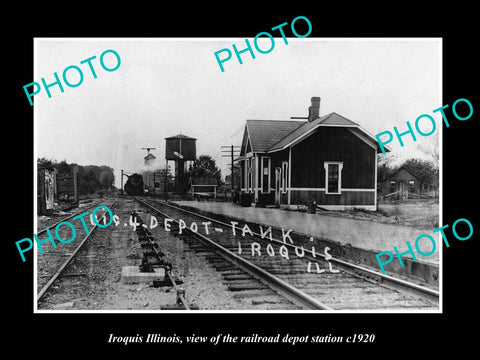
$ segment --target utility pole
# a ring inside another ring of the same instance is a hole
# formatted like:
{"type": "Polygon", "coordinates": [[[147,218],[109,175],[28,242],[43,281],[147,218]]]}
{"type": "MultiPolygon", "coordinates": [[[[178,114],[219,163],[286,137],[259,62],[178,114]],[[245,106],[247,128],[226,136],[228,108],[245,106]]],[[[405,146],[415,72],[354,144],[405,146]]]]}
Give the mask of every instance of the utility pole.
{"type": "Polygon", "coordinates": [[[165,171],[165,178],[164,191],[165,201],[168,201],[168,160],[166,160],[165,171]]]}
{"type": "Polygon", "coordinates": [[[241,148],[241,146],[237,146],[231,145],[229,146],[221,146],[222,150],[222,157],[230,157],[231,161],[231,189],[233,192],[234,188],[234,155],[238,156],[240,152],[241,148]],[[227,149],[229,150],[224,150],[227,149]]]}
{"type": "Polygon", "coordinates": [[[121,169],[121,195],[123,195],[123,169],[121,169]]]}
{"type": "Polygon", "coordinates": [[[152,188],[153,192],[153,196],[155,196],[155,169],[153,172],[153,190],[152,188]]]}

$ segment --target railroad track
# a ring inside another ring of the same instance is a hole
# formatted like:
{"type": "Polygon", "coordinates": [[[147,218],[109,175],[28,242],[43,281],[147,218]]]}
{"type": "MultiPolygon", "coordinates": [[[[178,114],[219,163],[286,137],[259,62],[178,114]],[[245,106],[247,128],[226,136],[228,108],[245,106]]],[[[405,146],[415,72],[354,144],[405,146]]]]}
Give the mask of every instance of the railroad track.
{"type": "Polygon", "coordinates": [[[73,214],[71,214],[51,224],[48,224],[44,229],[37,231],[37,236],[41,235],[47,231],[47,229],[51,229],[55,227],[57,225],[64,221],[66,221],[98,205],[100,205],[101,201],[97,201],[90,204],[84,207],[82,207],[81,211],[79,211],[73,214]]]}
{"type": "Polygon", "coordinates": [[[197,256],[201,256],[212,265],[215,270],[222,275],[222,283],[226,286],[226,290],[232,293],[232,296],[238,303],[243,304],[238,307],[229,305],[228,310],[244,309],[245,304],[249,304],[247,309],[252,310],[301,310],[302,306],[298,305],[276,292],[264,282],[258,279],[248,271],[244,271],[236,265],[217,253],[213,252],[209,246],[202,243],[190,236],[186,236],[181,239],[189,246],[184,251],[193,253],[197,256]]]}
{"type": "Polygon", "coordinates": [[[165,271],[165,277],[167,279],[167,284],[172,286],[177,295],[177,299],[176,304],[168,307],[164,305],[163,309],[171,309],[178,310],[182,309],[187,310],[197,309],[196,305],[189,304],[185,298],[185,290],[177,284],[177,281],[173,272],[171,264],[164,260],[164,253],[159,248],[158,242],[156,242],[154,237],[141,217],[134,211],[132,215],[132,220],[139,226],[136,226],[136,231],[138,239],[142,244],[142,248],[146,249],[143,255],[143,260],[140,266],[141,270],[147,272],[154,272],[154,267],[162,267],[165,271]],[[149,260],[152,256],[154,257],[153,261],[149,260]]]}
{"type": "Polygon", "coordinates": [[[226,273],[225,279],[232,282],[232,289],[238,288],[244,290],[250,286],[256,291],[267,290],[287,300],[283,305],[286,309],[337,310],[438,310],[439,295],[438,291],[386,275],[319,252],[311,247],[295,245],[250,231],[245,237],[240,234],[245,230],[240,224],[235,226],[164,202],[135,198],[135,200],[163,218],[168,218],[169,230],[180,234],[193,250],[206,255],[208,260],[219,270],[226,273]],[[261,285],[249,285],[254,281],[261,285]],[[253,240],[257,244],[251,246],[253,240]],[[235,228],[236,235],[232,234],[235,228]]]}
{"type": "MultiPolygon", "coordinates": [[[[42,243],[43,254],[37,249],[36,263],[37,273],[36,281],[37,293],[37,305],[50,290],[55,281],[61,277],[65,270],[77,255],[84,244],[95,234],[98,227],[95,223],[92,224],[88,216],[84,217],[85,226],[88,228],[88,235],[85,229],[81,220],[69,221],[74,227],[76,236],[71,242],[65,243],[60,242],[55,238],[56,234],[53,230],[56,226],[73,218],[91,208],[100,204],[98,202],[84,208],[80,212],[72,214],[38,232],[37,235],[40,241],[48,238],[47,230],[49,230],[56,244],[56,248],[48,241],[42,243]]],[[[63,239],[71,239],[73,232],[70,227],[58,227],[58,235],[63,239]]],[[[106,209],[103,209],[95,214],[99,224],[105,224],[106,209]]],[[[102,205],[108,206],[112,211],[115,205],[115,201],[111,200],[106,200],[102,205]]]]}

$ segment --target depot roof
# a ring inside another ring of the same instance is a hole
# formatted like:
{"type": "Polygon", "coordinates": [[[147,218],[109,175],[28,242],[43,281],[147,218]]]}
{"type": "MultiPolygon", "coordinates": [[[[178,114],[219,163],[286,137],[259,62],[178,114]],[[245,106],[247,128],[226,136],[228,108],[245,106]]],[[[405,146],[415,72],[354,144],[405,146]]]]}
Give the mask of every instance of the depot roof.
{"type": "MultiPolygon", "coordinates": [[[[274,120],[246,120],[247,133],[249,137],[251,146],[251,151],[256,152],[274,152],[282,150],[294,145],[307,137],[320,127],[343,127],[347,128],[353,133],[364,141],[377,148],[377,152],[381,152],[380,148],[375,138],[358,124],[334,112],[317,118],[312,121],[296,121],[274,120]]],[[[390,152],[390,149],[385,150],[390,152]]]]}

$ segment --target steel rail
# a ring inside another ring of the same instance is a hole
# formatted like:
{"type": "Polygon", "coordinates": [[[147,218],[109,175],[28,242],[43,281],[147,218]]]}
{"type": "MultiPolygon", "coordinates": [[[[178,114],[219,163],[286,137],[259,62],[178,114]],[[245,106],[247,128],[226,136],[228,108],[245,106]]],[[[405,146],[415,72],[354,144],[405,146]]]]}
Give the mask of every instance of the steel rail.
{"type": "MultiPolygon", "coordinates": [[[[205,236],[186,228],[184,230],[200,240],[201,242],[210,247],[215,249],[220,255],[270,288],[295,304],[303,308],[313,310],[333,310],[331,307],[315,299],[309,295],[285,282],[279,278],[256,265],[239,256],[205,236]]],[[[166,218],[172,219],[175,224],[179,225],[179,222],[163,212],[157,209],[153,206],[142,200],[135,198],[138,202],[160,214],[166,218]]]]}
{"type": "MultiPolygon", "coordinates": [[[[86,242],[97,228],[97,224],[94,223],[94,227],[93,227],[74,251],[67,259],[59,268],[56,272],[44,286],[41,290],[37,295],[37,303],[43,297],[50,287],[56,280],[71,261],[76,255],[85,242],[86,242]]],[[[107,213],[106,209],[104,213],[98,222],[102,221],[107,213]]],[[[113,209],[115,202],[111,206],[113,209]]]]}
{"type": "MultiPolygon", "coordinates": [[[[427,298],[432,301],[437,302],[439,301],[439,291],[382,273],[378,272],[374,270],[357,265],[344,260],[333,257],[331,257],[327,260],[341,266],[343,270],[353,276],[360,277],[356,271],[373,276],[382,281],[377,285],[382,285],[388,288],[401,289],[427,298]]],[[[160,201],[160,204],[165,205],[180,211],[226,226],[230,228],[235,227],[235,229],[241,230],[241,227],[226,223],[220,220],[209,217],[171,204],[164,201],[160,201]]],[[[309,258],[312,260],[319,256],[325,260],[327,255],[301,247],[306,252],[310,253],[309,258]]],[[[272,237],[272,242],[285,246],[290,249],[301,249],[298,246],[281,241],[272,237]]],[[[253,231],[251,232],[262,241],[267,241],[262,235],[253,231]]]]}

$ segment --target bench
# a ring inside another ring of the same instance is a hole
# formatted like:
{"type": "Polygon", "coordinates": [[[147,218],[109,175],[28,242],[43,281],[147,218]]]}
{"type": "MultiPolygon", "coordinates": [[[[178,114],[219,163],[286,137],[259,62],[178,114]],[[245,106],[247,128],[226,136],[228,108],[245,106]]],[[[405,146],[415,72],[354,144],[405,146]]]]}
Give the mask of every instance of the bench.
{"type": "Polygon", "coordinates": [[[214,197],[215,196],[211,193],[197,192],[193,194],[194,198],[198,201],[202,200],[200,199],[206,199],[204,200],[209,201],[209,199],[214,197]]]}

